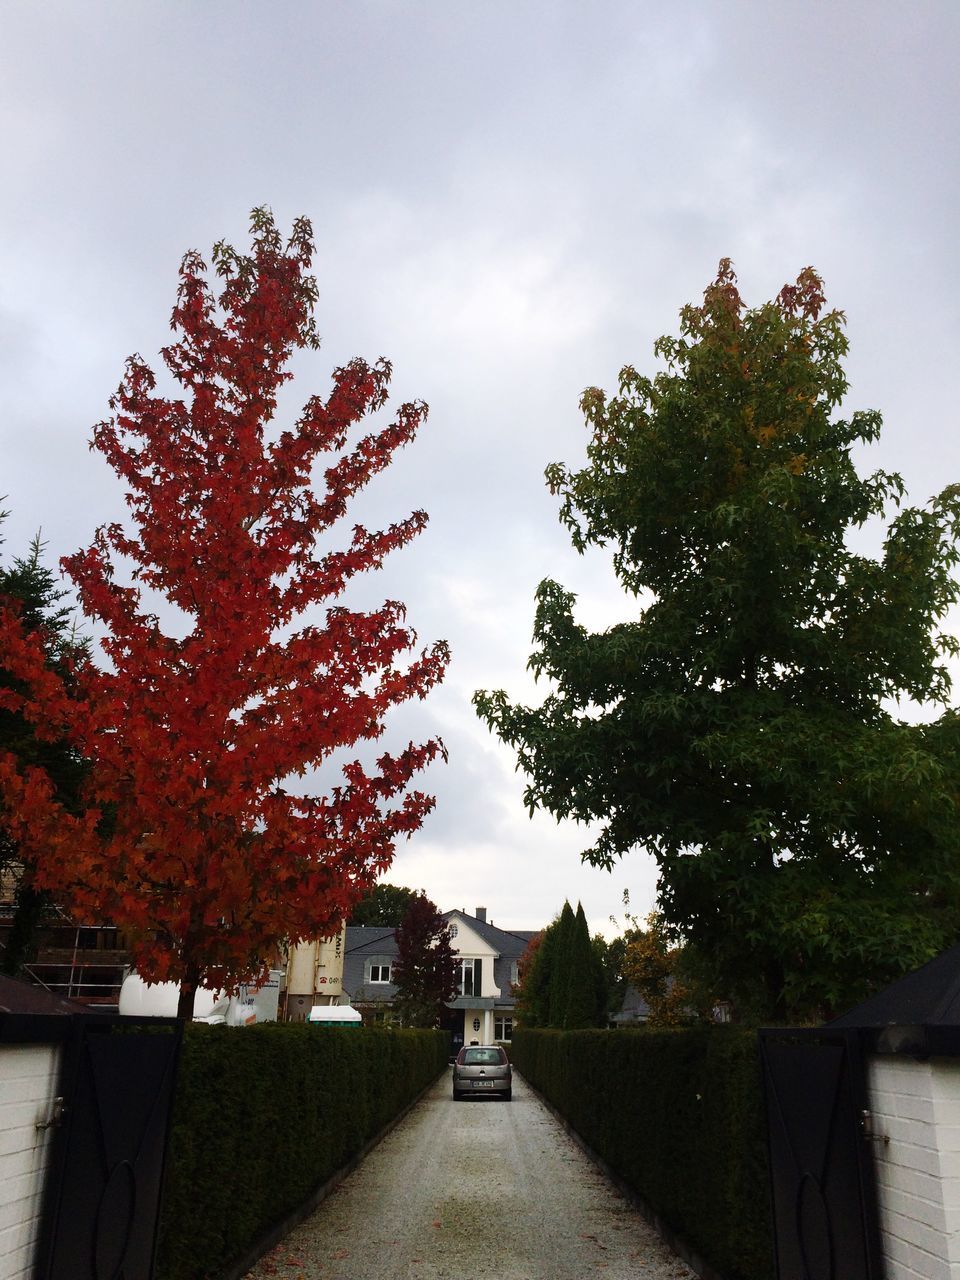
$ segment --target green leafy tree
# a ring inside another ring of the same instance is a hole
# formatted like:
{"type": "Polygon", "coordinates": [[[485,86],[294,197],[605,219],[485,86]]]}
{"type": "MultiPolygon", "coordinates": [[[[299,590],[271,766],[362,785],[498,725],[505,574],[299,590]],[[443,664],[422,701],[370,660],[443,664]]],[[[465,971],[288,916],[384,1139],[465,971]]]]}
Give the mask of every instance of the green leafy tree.
{"type": "Polygon", "coordinates": [[[456,994],[456,961],[451,944],[448,924],[434,903],[421,892],[412,897],[396,934],[398,954],[393,970],[393,980],[397,989],[393,1007],[403,1023],[409,1026],[426,1027],[436,1026],[446,1003],[456,994]]]}
{"type": "Polygon", "coordinates": [[[379,926],[397,928],[401,923],[410,904],[417,897],[417,891],[406,887],[382,883],[376,885],[353,908],[348,919],[348,924],[354,926],[379,926]]]}
{"type": "Polygon", "coordinates": [[[627,940],[622,934],[608,942],[603,936],[598,934],[592,939],[598,962],[602,970],[602,985],[605,996],[605,1011],[608,1016],[619,1011],[622,1006],[627,984],[623,969],[627,940]]]}
{"type": "Polygon", "coordinates": [[[674,1027],[697,1021],[711,1021],[714,1002],[709,992],[697,979],[695,966],[690,963],[689,948],[673,945],[661,915],[654,912],[647,915],[646,928],[634,930],[626,943],[623,964],[625,977],[645,1000],[649,1010],[647,1025],[656,1028],[674,1027]]]}
{"type": "MultiPolygon", "coordinates": [[[[70,658],[85,647],[73,632],[71,609],[62,603],[66,593],[59,587],[55,575],[42,563],[43,545],[38,534],[25,557],[16,557],[6,566],[0,566],[0,606],[14,615],[24,634],[38,637],[50,668],[67,680],[70,658]]],[[[23,769],[43,768],[61,803],[71,810],[76,806],[80,786],[89,766],[82,756],[59,736],[49,734],[45,728],[0,702],[0,752],[9,752],[23,769]]],[[[51,905],[48,895],[33,886],[33,869],[5,824],[0,809],[0,868],[15,884],[14,913],[0,960],[0,968],[6,974],[16,975],[35,955],[37,933],[51,905]]],[[[20,682],[4,665],[0,656],[0,690],[21,693],[20,682]]],[[[8,514],[0,511],[0,522],[8,514]]]]}
{"type": "Polygon", "coordinates": [[[687,940],[711,974],[713,988],[755,1018],[813,1016],[849,1004],[955,941],[960,925],[957,717],[945,708],[951,687],[945,661],[958,647],[940,628],[955,599],[959,494],[949,487],[925,508],[899,507],[904,485],[895,474],[858,475],[853,453],[877,438],[882,422],[875,411],[836,415],[848,387],[841,363],[848,347],[842,313],[826,309],[821,280],[809,267],[773,301],[748,310],[726,259],[700,305],[683,308],[679,336],[662,338],[654,348],[666,365],[652,379],[625,367],[614,397],[589,388],[581,401],[591,435],[584,469],[547,468],[575,548],[609,547],[618,582],[636,600],[628,620],[596,634],[574,618],[574,596],[549,579],[538,587],[532,670],[553,688],[537,708],[512,704],[503,691],[474,696],[480,716],[519,755],[530,807],[602,826],[598,841],[583,857],[603,868],[637,845],[655,852],[660,868],[659,906],[672,941],[687,940]],[[890,709],[898,698],[941,707],[934,724],[905,724],[890,709]],[[853,535],[869,521],[884,529],[882,552],[873,557],[853,535]]]}

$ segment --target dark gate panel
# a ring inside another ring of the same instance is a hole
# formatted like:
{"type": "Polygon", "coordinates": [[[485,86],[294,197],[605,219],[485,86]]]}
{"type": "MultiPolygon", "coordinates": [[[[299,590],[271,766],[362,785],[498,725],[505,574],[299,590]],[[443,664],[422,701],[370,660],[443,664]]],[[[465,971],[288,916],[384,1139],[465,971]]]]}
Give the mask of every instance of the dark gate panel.
{"type": "Polygon", "coordinates": [[[882,1267],[873,1160],[864,1120],[868,1104],[862,1056],[856,1030],[762,1031],[760,1035],[767,1117],[778,1280],[881,1280],[882,1267]]]}
{"type": "Polygon", "coordinates": [[[134,1024],[92,1017],[82,1019],[65,1071],[66,1111],[58,1162],[52,1172],[52,1186],[38,1280],[150,1280],[153,1272],[161,1186],[181,1033],[180,1026],[134,1024]]]}

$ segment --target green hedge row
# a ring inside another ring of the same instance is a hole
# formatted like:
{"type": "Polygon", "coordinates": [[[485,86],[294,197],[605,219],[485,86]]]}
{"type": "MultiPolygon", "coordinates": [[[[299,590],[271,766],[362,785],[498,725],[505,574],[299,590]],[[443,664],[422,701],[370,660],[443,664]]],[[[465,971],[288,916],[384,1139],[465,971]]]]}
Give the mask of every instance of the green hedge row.
{"type": "Polygon", "coordinates": [[[188,1025],[180,1059],[162,1212],[158,1269],[159,1280],[196,1280],[214,1276],[267,1230],[297,1208],[440,1074],[447,1064],[449,1036],[442,1032],[392,1029],[338,1029],[274,1023],[242,1029],[188,1025]]]}
{"type": "Polygon", "coordinates": [[[728,1280],[771,1280],[774,1273],[772,1233],[761,1081],[756,1033],[721,1026],[658,1032],[646,1030],[588,1031],[515,1030],[512,1058],[521,1074],[567,1119],[575,1131],[700,1255],[728,1280]]]}

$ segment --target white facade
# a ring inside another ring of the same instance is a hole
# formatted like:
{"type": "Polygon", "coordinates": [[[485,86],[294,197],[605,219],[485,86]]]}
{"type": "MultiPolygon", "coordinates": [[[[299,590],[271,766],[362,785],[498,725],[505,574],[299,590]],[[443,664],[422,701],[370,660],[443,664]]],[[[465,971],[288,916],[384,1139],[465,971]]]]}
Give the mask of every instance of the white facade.
{"type": "Polygon", "coordinates": [[[45,1178],[51,1154],[52,1130],[36,1128],[51,1119],[59,1078],[61,1048],[53,1045],[0,1045],[0,1280],[32,1280],[39,1236],[41,1204],[45,1178]]]}
{"type": "Polygon", "coordinates": [[[451,946],[457,957],[458,969],[458,998],[466,1002],[473,996],[478,998],[477,1006],[463,1005],[464,1043],[469,1044],[473,1039],[482,1044],[492,1044],[495,1039],[495,1015],[492,1003],[503,994],[495,982],[494,962],[501,954],[471,928],[463,914],[455,912],[447,915],[451,936],[451,946]]]}
{"type": "Polygon", "coordinates": [[[868,1061],[868,1084],[874,1135],[873,1144],[877,1177],[881,1233],[887,1280],[960,1280],[960,1060],[941,1058],[919,1061],[904,1055],[876,1055],[868,1061]]]}

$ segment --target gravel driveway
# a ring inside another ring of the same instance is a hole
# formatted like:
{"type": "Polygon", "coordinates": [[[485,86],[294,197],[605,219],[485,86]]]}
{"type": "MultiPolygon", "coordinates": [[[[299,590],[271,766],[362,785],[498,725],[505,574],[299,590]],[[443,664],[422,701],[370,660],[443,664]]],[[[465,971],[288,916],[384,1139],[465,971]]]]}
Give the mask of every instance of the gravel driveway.
{"type": "Polygon", "coordinates": [[[249,1272],[246,1280],[282,1276],[289,1280],[549,1280],[582,1280],[593,1275],[608,1280],[679,1280],[694,1274],[665,1244],[586,1157],[523,1082],[515,1076],[512,1103],[484,1097],[453,1103],[449,1073],[445,1076],[319,1208],[249,1272]]]}

